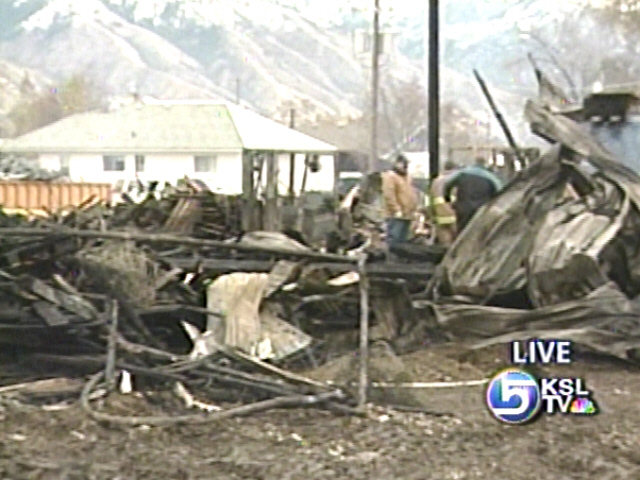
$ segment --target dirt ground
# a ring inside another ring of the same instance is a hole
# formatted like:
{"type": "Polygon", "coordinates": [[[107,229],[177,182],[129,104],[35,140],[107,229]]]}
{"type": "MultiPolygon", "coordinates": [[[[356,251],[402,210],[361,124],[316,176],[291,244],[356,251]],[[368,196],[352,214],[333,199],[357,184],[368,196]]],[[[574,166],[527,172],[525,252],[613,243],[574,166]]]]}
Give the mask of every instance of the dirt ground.
{"type": "MultiPolygon", "coordinates": [[[[429,410],[450,414],[443,416],[394,412],[372,407],[369,419],[336,416],[319,410],[273,411],[241,419],[234,419],[209,425],[166,429],[148,428],[118,428],[101,426],[90,420],[76,404],[57,412],[31,408],[6,399],[0,404],[0,479],[97,479],[252,479],[434,479],[443,480],[493,478],[526,479],[584,479],[619,480],[640,478],[640,413],[633,398],[640,398],[640,371],[611,363],[589,360],[550,373],[584,376],[601,410],[598,416],[587,418],[544,417],[535,424],[524,426],[504,426],[492,419],[484,408],[482,387],[428,390],[429,410]]],[[[456,379],[456,375],[443,372],[448,365],[462,376],[480,372],[487,376],[504,361],[503,347],[467,357],[468,364],[452,361],[456,349],[438,349],[414,354],[401,360],[429,381],[456,379]]],[[[121,399],[121,410],[128,403],[136,400],[121,399]]]]}

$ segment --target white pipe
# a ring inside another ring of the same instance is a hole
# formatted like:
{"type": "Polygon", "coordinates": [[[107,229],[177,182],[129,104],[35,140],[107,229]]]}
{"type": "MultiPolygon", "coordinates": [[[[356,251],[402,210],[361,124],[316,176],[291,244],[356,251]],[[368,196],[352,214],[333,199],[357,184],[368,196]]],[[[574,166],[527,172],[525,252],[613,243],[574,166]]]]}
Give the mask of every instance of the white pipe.
{"type": "MultiPolygon", "coordinates": [[[[398,383],[374,382],[370,385],[375,388],[392,388],[419,389],[442,388],[451,388],[466,387],[486,385],[490,379],[483,379],[481,380],[458,381],[448,382],[412,382],[398,383]]],[[[327,384],[331,385],[335,385],[335,382],[328,381],[327,384]]]]}
{"type": "Polygon", "coordinates": [[[418,389],[441,388],[452,388],[484,385],[488,383],[488,379],[481,380],[462,381],[450,382],[422,382],[400,383],[372,383],[373,388],[413,388],[418,389]]]}

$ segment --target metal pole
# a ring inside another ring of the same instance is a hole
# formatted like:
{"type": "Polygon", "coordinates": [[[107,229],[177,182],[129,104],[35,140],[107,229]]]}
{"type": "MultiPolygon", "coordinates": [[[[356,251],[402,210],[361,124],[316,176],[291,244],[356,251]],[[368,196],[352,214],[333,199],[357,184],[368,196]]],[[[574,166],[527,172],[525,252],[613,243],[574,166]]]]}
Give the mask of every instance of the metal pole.
{"type": "Polygon", "coordinates": [[[439,174],[439,27],[439,21],[438,0],[429,0],[429,30],[428,35],[429,41],[428,56],[429,54],[428,83],[429,90],[428,95],[428,139],[430,179],[434,180],[439,174]]]}
{"type": "Polygon", "coordinates": [[[367,257],[366,253],[360,256],[358,260],[359,283],[360,297],[360,343],[359,354],[360,366],[358,396],[358,407],[363,409],[367,402],[368,376],[368,361],[369,353],[368,349],[369,335],[369,287],[365,266],[367,257]]]}
{"type": "Polygon", "coordinates": [[[238,76],[236,79],[236,104],[240,105],[240,86],[241,84],[240,79],[238,76]]]}
{"type": "Polygon", "coordinates": [[[371,135],[370,156],[368,164],[368,173],[375,172],[377,161],[377,154],[378,102],[379,78],[379,49],[380,45],[379,22],[380,0],[375,0],[373,24],[372,51],[372,69],[371,84],[372,94],[371,105],[372,109],[371,116],[371,135]]]}
{"type": "Polygon", "coordinates": [[[498,109],[484,81],[477,71],[474,68],[473,73],[480,86],[483,93],[488,102],[490,107],[501,127],[510,146],[521,163],[524,161],[522,155],[504,118],[498,109]]]}

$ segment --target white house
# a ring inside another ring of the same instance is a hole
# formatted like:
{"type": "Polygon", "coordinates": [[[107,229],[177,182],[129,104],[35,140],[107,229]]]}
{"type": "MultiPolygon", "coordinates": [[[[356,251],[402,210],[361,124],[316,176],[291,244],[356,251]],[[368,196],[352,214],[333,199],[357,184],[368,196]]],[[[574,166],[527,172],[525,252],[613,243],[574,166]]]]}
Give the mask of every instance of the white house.
{"type": "MultiPolygon", "coordinates": [[[[320,171],[307,173],[305,191],[333,191],[335,184],[335,147],[233,104],[223,103],[145,101],[126,106],[110,113],[92,112],[71,116],[15,139],[3,141],[0,152],[34,156],[42,167],[54,170],[66,168],[72,181],[84,182],[117,183],[133,181],[137,178],[144,182],[156,180],[173,183],[185,176],[203,181],[215,192],[232,195],[243,194],[243,154],[275,154],[279,193],[288,192],[290,155],[295,153],[294,176],[296,193],[301,189],[305,167],[305,155],[318,155],[320,171]]],[[[264,185],[267,175],[263,174],[260,181],[264,185]]]]}

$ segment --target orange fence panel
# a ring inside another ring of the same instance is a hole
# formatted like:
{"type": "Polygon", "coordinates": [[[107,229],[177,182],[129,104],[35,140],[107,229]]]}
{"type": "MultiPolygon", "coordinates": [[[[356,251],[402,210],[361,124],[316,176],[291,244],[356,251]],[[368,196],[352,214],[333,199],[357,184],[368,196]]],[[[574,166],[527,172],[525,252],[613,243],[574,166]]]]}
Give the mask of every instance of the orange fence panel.
{"type": "Polygon", "coordinates": [[[31,181],[0,181],[0,206],[6,213],[34,213],[55,212],[62,209],[76,207],[93,197],[97,200],[111,202],[112,190],[112,184],[90,183],[78,183],[31,181]]]}

